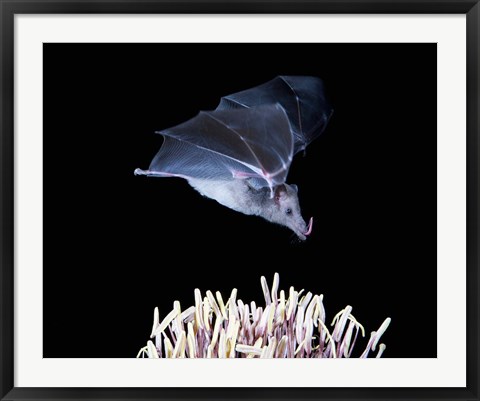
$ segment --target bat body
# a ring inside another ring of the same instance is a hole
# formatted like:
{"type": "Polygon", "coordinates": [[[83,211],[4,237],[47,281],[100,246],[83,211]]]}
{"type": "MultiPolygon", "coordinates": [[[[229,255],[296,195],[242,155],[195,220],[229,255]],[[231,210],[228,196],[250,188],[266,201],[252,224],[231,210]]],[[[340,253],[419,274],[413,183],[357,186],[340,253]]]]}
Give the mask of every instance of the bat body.
{"type": "Polygon", "coordinates": [[[305,149],[308,144],[322,133],[333,111],[325,97],[322,81],[315,77],[291,76],[280,76],[264,84],[247,90],[223,97],[215,111],[202,111],[195,117],[177,126],[158,132],[164,136],[164,142],[147,170],[136,169],[134,174],[162,177],[178,177],[186,179],[193,188],[203,195],[241,213],[260,216],[267,220],[290,228],[303,241],[312,231],[312,219],[306,224],[301,214],[296,185],[286,185],[286,178],[294,155],[305,149]]]}
{"type": "Polygon", "coordinates": [[[286,226],[296,233],[299,238],[303,240],[310,234],[312,222],[307,226],[302,217],[300,209],[296,186],[285,184],[275,188],[274,196],[272,197],[269,189],[265,188],[255,189],[248,184],[248,180],[218,181],[192,179],[188,179],[189,184],[204,196],[216,200],[221,204],[234,210],[249,215],[256,215],[262,217],[271,222],[286,226]]]}

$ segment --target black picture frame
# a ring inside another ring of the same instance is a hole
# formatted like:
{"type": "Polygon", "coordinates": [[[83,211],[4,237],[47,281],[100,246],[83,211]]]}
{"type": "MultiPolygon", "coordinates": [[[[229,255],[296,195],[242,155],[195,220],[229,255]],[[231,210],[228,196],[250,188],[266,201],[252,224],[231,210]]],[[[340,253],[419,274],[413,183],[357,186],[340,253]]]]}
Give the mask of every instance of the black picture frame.
{"type": "Polygon", "coordinates": [[[363,400],[369,399],[404,400],[440,399],[445,400],[479,400],[478,379],[479,350],[480,336],[478,329],[479,316],[479,239],[478,232],[479,222],[478,203],[479,177],[478,173],[480,92],[479,87],[479,46],[480,6],[478,0],[391,0],[282,1],[271,2],[263,1],[164,1],[160,0],[132,1],[67,1],[63,0],[15,1],[0,1],[1,41],[1,102],[0,115],[1,123],[0,146],[1,152],[0,199],[1,221],[0,240],[0,311],[0,396],[2,400],[59,400],[108,399],[112,400],[181,399],[185,400],[204,399],[256,400],[267,399],[311,399],[334,400],[342,399],[363,400]],[[14,15],[19,14],[80,14],[146,14],[150,13],[171,14],[239,13],[246,14],[311,14],[322,13],[376,14],[387,13],[418,14],[466,14],[467,22],[467,293],[467,388],[22,388],[14,387],[14,179],[14,15]]]}

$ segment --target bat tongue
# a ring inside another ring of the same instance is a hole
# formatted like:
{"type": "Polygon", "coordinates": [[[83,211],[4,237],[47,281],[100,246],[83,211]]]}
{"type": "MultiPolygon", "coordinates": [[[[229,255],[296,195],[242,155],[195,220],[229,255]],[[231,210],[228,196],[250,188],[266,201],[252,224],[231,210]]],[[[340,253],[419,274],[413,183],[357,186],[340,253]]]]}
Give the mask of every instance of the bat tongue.
{"type": "Polygon", "coordinates": [[[313,217],[311,217],[309,221],[309,223],[307,227],[307,231],[303,234],[306,236],[310,235],[312,231],[313,225],[313,217]]]}

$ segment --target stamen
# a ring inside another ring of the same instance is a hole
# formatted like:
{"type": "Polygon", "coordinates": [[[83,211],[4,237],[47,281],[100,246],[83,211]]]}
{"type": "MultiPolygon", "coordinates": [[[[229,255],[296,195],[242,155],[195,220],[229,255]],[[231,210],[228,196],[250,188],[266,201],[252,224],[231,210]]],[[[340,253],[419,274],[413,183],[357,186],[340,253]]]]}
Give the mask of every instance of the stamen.
{"type": "Polygon", "coordinates": [[[170,324],[176,317],[180,311],[176,308],[174,308],[164,319],[157,327],[155,330],[154,335],[158,335],[162,333],[170,324]]]}
{"type": "Polygon", "coordinates": [[[263,276],[261,276],[261,284],[264,296],[266,303],[266,305],[270,305],[271,303],[271,302],[268,285],[267,286],[266,278],[263,276]]]}
{"type": "Polygon", "coordinates": [[[149,340],[147,343],[147,350],[149,358],[159,358],[158,353],[155,346],[152,341],[149,340]]]}
{"type": "Polygon", "coordinates": [[[185,356],[186,335],[185,331],[182,331],[173,351],[172,358],[184,358],[185,356]]]}
{"type": "Polygon", "coordinates": [[[211,291],[207,291],[206,293],[211,306],[216,316],[222,315],[221,314],[220,309],[211,291]]]}
{"type": "Polygon", "coordinates": [[[195,289],[194,291],[195,305],[195,322],[198,327],[204,327],[203,320],[202,300],[201,293],[199,289],[195,289]]]}
{"type": "Polygon", "coordinates": [[[286,318],[287,318],[288,321],[292,315],[293,312],[297,306],[297,298],[298,296],[296,292],[293,287],[290,287],[289,305],[286,318]]]}
{"type": "Polygon", "coordinates": [[[266,356],[264,357],[271,359],[269,358],[273,358],[275,353],[277,342],[276,338],[274,337],[270,337],[269,339],[269,343],[267,349],[266,356]]]}
{"type": "Polygon", "coordinates": [[[384,351],[385,351],[386,347],[386,345],[382,343],[382,344],[379,345],[379,350],[376,356],[376,358],[380,358],[384,351]]]}
{"type": "Polygon", "coordinates": [[[271,297],[274,304],[278,303],[277,302],[277,292],[279,285],[279,274],[275,272],[274,277],[271,292],[271,297]]]}
{"type": "Polygon", "coordinates": [[[237,352],[245,353],[250,354],[257,355],[261,355],[263,349],[256,346],[252,346],[243,344],[237,344],[235,348],[237,352]]]}
{"type": "Polygon", "coordinates": [[[301,300],[299,303],[299,307],[301,307],[305,309],[308,304],[310,301],[312,297],[312,293],[310,292],[308,292],[301,300]]]}
{"type": "Polygon", "coordinates": [[[273,322],[275,314],[275,306],[276,305],[272,304],[270,306],[267,323],[267,332],[268,334],[272,334],[273,326],[273,322]]]}
{"type": "Polygon", "coordinates": [[[221,313],[224,319],[228,319],[228,318],[225,306],[220,292],[218,290],[216,293],[216,296],[221,313]]]}
{"type": "MultiPolygon", "coordinates": [[[[285,291],[281,290],[278,298],[279,276],[276,272],[270,292],[265,277],[260,278],[266,304],[265,308],[256,306],[255,302],[245,303],[237,297],[237,290],[233,289],[231,294],[225,304],[221,292],[206,291],[206,295],[203,299],[199,289],[194,290],[195,305],[188,308],[182,312],[180,302],[174,302],[172,311],[159,323],[159,309],[155,307],[151,335],[155,340],[148,340],[147,345],[141,348],[137,354],[137,358],[246,358],[250,359],[258,357],[263,358],[350,358],[360,331],[365,337],[365,328],[351,315],[352,307],[348,306],[335,315],[332,321],[332,334],[327,328],[325,322],[325,309],[323,303],[323,295],[314,295],[309,291],[302,298],[303,288],[299,293],[291,286],[287,301],[285,291]],[[314,327],[318,327],[318,335],[314,335],[314,327]]],[[[371,350],[375,351],[380,339],[389,326],[391,319],[387,317],[377,331],[373,331],[360,358],[367,358],[371,350]]],[[[386,349],[385,344],[380,344],[375,358],[380,358],[386,349]]]]}
{"type": "Polygon", "coordinates": [[[140,349],[136,357],[137,358],[144,358],[145,355],[149,356],[148,355],[148,345],[140,349]]]}
{"type": "Polygon", "coordinates": [[[193,333],[193,326],[189,323],[187,339],[188,350],[188,354],[189,358],[196,358],[196,352],[195,341],[193,333]]]}
{"type": "Polygon", "coordinates": [[[170,341],[168,337],[165,337],[164,340],[164,345],[166,358],[172,358],[173,351],[173,347],[171,342],[170,341]]]}
{"type": "Polygon", "coordinates": [[[337,342],[340,341],[343,331],[349,315],[352,309],[352,307],[351,306],[347,306],[344,310],[344,311],[335,328],[333,333],[333,337],[337,342]]]}
{"type": "Polygon", "coordinates": [[[327,328],[321,319],[320,321],[319,319],[319,323],[325,331],[326,335],[328,338],[327,343],[329,340],[332,347],[333,357],[333,358],[337,358],[336,353],[335,345],[334,341],[327,328]]]}
{"type": "Polygon", "coordinates": [[[222,328],[221,330],[219,343],[218,352],[218,357],[221,358],[226,358],[226,334],[224,329],[222,328]]]}
{"type": "Polygon", "coordinates": [[[382,324],[378,330],[377,333],[375,340],[373,343],[372,348],[373,352],[374,350],[375,352],[376,346],[381,337],[388,327],[391,321],[391,318],[387,318],[382,324]]]}
{"type": "Polygon", "coordinates": [[[158,327],[159,323],[159,312],[158,307],[155,307],[154,312],[154,319],[151,333],[150,338],[153,338],[155,334],[156,328],[158,327]]]}
{"type": "Polygon", "coordinates": [[[208,299],[208,297],[204,297],[203,304],[203,322],[206,330],[210,332],[210,328],[209,319],[211,307],[210,309],[210,303],[208,299]]]}
{"type": "Polygon", "coordinates": [[[215,323],[213,334],[211,340],[211,344],[213,348],[215,347],[220,329],[222,322],[223,324],[223,320],[222,316],[217,316],[215,323]]]}
{"type": "Polygon", "coordinates": [[[285,358],[285,356],[287,349],[287,341],[288,337],[285,335],[284,335],[279,342],[277,348],[275,358],[285,358]]]}

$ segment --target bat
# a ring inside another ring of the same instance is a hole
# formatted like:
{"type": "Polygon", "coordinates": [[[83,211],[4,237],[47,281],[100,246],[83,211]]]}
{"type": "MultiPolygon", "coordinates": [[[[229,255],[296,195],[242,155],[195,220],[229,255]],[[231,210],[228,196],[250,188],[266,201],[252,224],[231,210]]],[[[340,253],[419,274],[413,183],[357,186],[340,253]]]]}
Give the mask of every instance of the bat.
{"type": "Polygon", "coordinates": [[[278,76],[264,84],[223,97],[215,110],[201,111],[193,118],[176,126],[157,132],[165,138],[160,149],[153,159],[148,170],[135,169],[135,174],[157,177],[178,177],[184,179],[203,196],[210,198],[227,207],[247,215],[257,215],[269,221],[289,228],[303,241],[312,232],[313,218],[306,224],[301,214],[297,185],[285,183],[294,155],[305,150],[308,145],[324,131],[333,111],[326,97],[322,80],[312,76],[278,76]]]}

